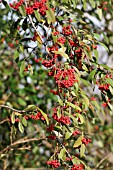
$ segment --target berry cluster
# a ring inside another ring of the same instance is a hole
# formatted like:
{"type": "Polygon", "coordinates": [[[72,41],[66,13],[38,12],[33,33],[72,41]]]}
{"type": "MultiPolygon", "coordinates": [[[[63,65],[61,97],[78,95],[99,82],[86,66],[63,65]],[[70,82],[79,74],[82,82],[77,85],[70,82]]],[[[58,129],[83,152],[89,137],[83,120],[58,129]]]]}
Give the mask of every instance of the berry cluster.
{"type": "Polygon", "coordinates": [[[42,61],[42,65],[43,65],[48,68],[52,66],[54,64],[54,60],[52,59],[50,60],[44,60],[42,61]]]}
{"type": "Polygon", "coordinates": [[[54,124],[51,124],[47,129],[47,131],[52,132],[50,131],[54,130],[54,124]]]}
{"type": "Polygon", "coordinates": [[[38,2],[36,1],[33,3],[34,4],[28,7],[26,7],[26,14],[30,15],[35,11],[33,10],[37,10],[38,9],[40,14],[43,16],[47,15],[46,14],[46,10],[48,9],[46,5],[46,0],[41,0],[38,2]]]}
{"type": "Polygon", "coordinates": [[[58,163],[58,160],[54,160],[50,161],[47,161],[47,165],[51,165],[53,168],[57,168],[61,165],[59,161],[58,163]]]}
{"type": "Polygon", "coordinates": [[[66,36],[72,35],[72,31],[70,25],[66,26],[65,25],[62,29],[62,33],[66,36]]]}
{"type": "Polygon", "coordinates": [[[82,49],[79,47],[78,49],[74,50],[75,54],[76,54],[77,58],[81,58],[82,56],[82,49]]]}
{"type": "Polygon", "coordinates": [[[104,85],[99,85],[99,89],[103,92],[104,91],[110,90],[109,89],[110,84],[102,84],[104,85]]]}
{"type": "Polygon", "coordinates": [[[59,37],[57,40],[58,43],[64,44],[66,41],[67,40],[63,37],[59,37]]]}
{"type": "Polygon", "coordinates": [[[57,83],[59,87],[64,88],[72,87],[73,86],[75,82],[77,82],[74,72],[74,69],[71,68],[67,70],[61,70],[59,69],[54,77],[56,82],[57,83]]]}
{"type": "Polygon", "coordinates": [[[91,141],[92,143],[91,139],[83,138],[82,141],[83,144],[86,145],[88,145],[91,141]]]}
{"type": "Polygon", "coordinates": [[[75,130],[72,134],[74,137],[79,134],[80,134],[80,131],[79,130],[75,130]]]}
{"type": "Polygon", "coordinates": [[[20,1],[16,3],[15,1],[14,4],[10,3],[9,2],[10,7],[16,10],[18,10],[21,5],[22,7],[22,5],[24,2],[24,0],[20,0],[20,1]]]}
{"type": "Polygon", "coordinates": [[[53,113],[53,117],[52,115],[53,119],[62,124],[69,125],[71,122],[69,117],[67,116],[63,116],[63,115],[59,118],[58,119],[57,113],[53,113]]]}
{"type": "Polygon", "coordinates": [[[70,169],[73,170],[84,170],[84,165],[82,164],[74,164],[72,168],[70,169]]]}
{"type": "Polygon", "coordinates": [[[60,32],[58,31],[54,31],[56,32],[53,32],[54,37],[55,36],[60,34],[60,32]]]}
{"type": "Polygon", "coordinates": [[[57,89],[57,91],[53,90],[50,90],[51,93],[55,95],[58,95],[59,93],[57,89]]]}
{"type": "MultiPolygon", "coordinates": [[[[45,119],[41,113],[39,111],[35,116],[34,114],[28,115],[26,116],[25,114],[24,118],[27,120],[29,119],[38,120],[43,120],[44,122],[45,119]]],[[[21,119],[17,118],[16,117],[15,122],[20,122],[20,120],[21,119]]],[[[11,119],[10,120],[11,122],[11,119]]]]}
{"type": "Polygon", "coordinates": [[[47,137],[49,138],[47,139],[55,140],[56,138],[56,136],[55,135],[51,135],[47,137]]]}
{"type": "Polygon", "coordinates": [[[70,46],[75,47],[77,47],[78,43],[77,45],[77,42],[72,41],[74,40],[69,40],[69,42],[70,46]]]}
{"type": "MultiPolygon", "coordinates": [[[[38,9],[40,14],[43,16],[47,15],[46,14],[46,10],[48,9],[46,5],[47,0],[41,0],[39,1],[35,1],[31,6],[25,7],[26,13],[26,14],[30,15],[33,14],[34,10],[37,10],[38,9]]],[[[10,3],[10,7],[11,7],[16,10],[18,10],[21,5],[22,7],[22,5],[24,2],[24,0],[20,0],[20,1],[16,3],[14,1],[13,5],[12,3],[10,3]]]]}

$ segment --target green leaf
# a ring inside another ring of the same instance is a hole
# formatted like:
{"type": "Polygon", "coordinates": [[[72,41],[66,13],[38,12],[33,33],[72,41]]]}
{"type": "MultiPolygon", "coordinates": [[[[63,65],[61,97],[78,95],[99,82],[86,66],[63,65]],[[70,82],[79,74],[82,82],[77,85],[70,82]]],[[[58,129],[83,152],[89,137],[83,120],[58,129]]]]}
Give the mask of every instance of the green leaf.
{"type": "Polygon", "coordinates": [[[96,5],[94,0],[90,0],[90,5],[91,3],[92,8],[95,8],[96,5]]]}
{"type": "Polygon", "coordinates": [[[59,155],[58,153],[58,158],[61,159],[65,160],[66,156],[66,151],[63,147],[63,149],[61,149],[59,155]]]}
{"type": "Polygon", "coordinates": [[[76,148],[77,147],[81,145],[82,143],[83,136],[81,135],[76,141],[73,146],[74,147],[76,148]]]}
{"type": "Polygon", "coordinates": [[[95,69],[92,71],[91,71],[88,77],[88,79],[89,81],[93,80],[97,70],[95,69]]]}
{"type": "Polygon", "coordinates": [[[37,107],[34,105],[28,105],[27,108],[24,109],[24,111],[28,112],[32,112],[36,110],[37,107]]]}
{"type": "Polygon", "coordinates": [[[100,21],[102,18],[102,9],[97,8],[99,9],[97,9],[97,14],[98,14],[100,21]]]}
{"type": "Polygon", "coordinates": [[[83,4],[84,10],[86,10],[87,6],[86,0],[82,0],[83,4]]]}
{"type": "Polygon", "coordinates": [[[113,80],[111,78],[107,78],[106,80],[108,84],[109,83],[111,86],[112,88],[113,86],[113,80]]]}
{"type": "Polygon", "coordinates": [[[27,121],[23,116],[22,120],[22,124],[26,127],[27,125],[27,121]]]}
{"type": "Polygon", "coordinates": [[[44,113],[41,109],[37,107],[37,108],[43,116],[45,119],[48,126],[49,124],[49,120],[46,113],[44,113]]]}
{"type": "Polygon", "coordinates": [[[91,101],[91,103],[98,109],[98,113],[99,112],[101,108],[100,109],[100,105],[96,102],[98,101],[91,101]]]}
{"type": "Polygon", "coordinates": [[[102,46],[108,51],[109,51],[108,47],[104,44],[100,42],[97,42],[102,46]]]}
{"type": "Polygon", "coordinates": [[[41,21],[41,17],[39,12],[37,11],[39,10],[34,10],[35,17],[36,17],[39,22],[41,21]]]}
{"type": "Polygon", "coordinates": [[[20,71],[21,75],[23,73],[26,66],[25,63],[25,61],[23,61],[21,62],[20,71]]]}
{"type": "Polygon", "coordinates": [[[95,33],[93,33],[94,37],[98,39],[100,39],[100,35],[95,33]]]}
{"type": "Polygon", "coordinates": [[[65,138],[66,140],[70,138],[72,134],[71,132],[66,132],[65,134],[65,138]]]}
{"type": "Polygon", "coordinates": [[[56,21],[55,16],[53,11],[49,6],[47,11],[46,9],[47,21],[48,19],[48,24],[53,23],[57,22],[56,21]]]}
{"type": "Polygon", "coordinates": [[[93,49],[93,52],[97,60],[98,63],[98,61],[99,53],[97,49],[93,49]]]}
{"type": "Polygon", "coordinates": [[[76,0],[72,0],[73,7],[75,10],[76,6],[76,0]]]}
{"type": "Polygon", "coordinates": [[[58,107],[57,114],[58,118],[62,117],[61,116],[61,109],[62,108],[58,107]]]}
{"type": "Polygon", "coordinates": [[[25,9],[23,5],[22,5],[20,6],[19,7],[19,11],[21,14],[21,15],[25,17],[26,15],[25,9]]]}
{"type": "Polygon", "coordinates": [[[65,59],[69,59],[69,57],[65,52],[61,51],[52,51],[53,53],[61,55],[61,56],[67,58],[65,59]]]}
{"type": "Polygon", "coordinates": [[[27,104],[25,100],[19,97],[17,100],[17,101],[19,104],[20,105],[25,107],[27,104]]]}
{"type": "Polygon", "coordinates": [[[80,78],[80,79],[84,85],[89,86],[90,86],[90,82],[82,78],[80,78]]]}
{"type": "Polygon", "coordinates": [[[24,132],[24,128],[21,122],[19,122],[18,125],[19,130],[22,134],[24,132]]]}
{"type": "MultiPolygon", "coordinates": [[[[24,46],[21,44],[19,44],[19,49],[23,54],[24,50],[24,46]]],[[[21,40],[20,39],[20,41],[21,41],[21,40]]]]}
{"type": "Polygon", "coordinates": [[[112,95],[113,95],[113,89],[110,85],[109,88],[109,89],[112,95]]]}
{"type": "Polygon", "coordinates": [[[104,64],[101,64],[99,65],[106,69],[111,71],[111,68],[104,64]]]}
{"type": "Polygon", "coordinates": [[[105,34],[103,31],[102,33],[104,37],[104,41],[108,44],[109,44],[109,39],[105,34]]]}
{"type": "Polygon", "coordinates": [[[61,106],[63,106],[63,99],[62,101],[59,97],[58,101],[61,106]]]}
{"type": "Polygon", "coordinates": [[[16,123],[15,122],[15,115],[12,111],[11,120],[12,124],[16,123]]]}
{"type": "Polygon", "coordinates": [[[85,154],[85,148],[86,148],[84,144],[81,144],[80,151],[80,157],[84,157],[85,156],[84,152],[85,154]]]}
{"type": "Polygon", "coordinates": [[[31,65],[28,69],[31,76],[32,74],[33,76],[33,67],[31,65]]]}
{"type": "Polygon", "coordinates": [[[69,102],[66,102],[68,105],[77,110],[81,111],[81,108],[80,107],[69,102]]]}
{"type": "Polygon", "coordinates": [[[75,156],[72,160],[73,164],[74,164],[78,163],[77,158],[75,156]]]}
{"type": "Polygon", "coordinates": [[[14,58],[15,60],[19,57],[19,53],[17,49],[14,54],[14,58]]]}

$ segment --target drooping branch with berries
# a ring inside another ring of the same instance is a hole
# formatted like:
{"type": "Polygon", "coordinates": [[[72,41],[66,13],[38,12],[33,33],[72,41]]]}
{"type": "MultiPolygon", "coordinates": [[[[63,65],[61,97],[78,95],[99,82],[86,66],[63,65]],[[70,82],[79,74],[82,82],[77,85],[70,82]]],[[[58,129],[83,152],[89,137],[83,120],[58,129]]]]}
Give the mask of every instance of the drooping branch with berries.
{"type": "MultiPolygon", "coordinates": [[[[1,104],[0,107],[9,111],[9,116],[7,120],[14,129],[17,128],[23,135],[30,123],[39,122],[44,134],[46,136],[45,140],[52,144],[52,150],[48,159],[44,162],[48,168],[66,168],[72,170],[81,170],[86,169],[90,170],[90,165],[87,158],[87,146],[89,147],[94,136],[87,125],[93,124],[100,119],[101,115],[106,113],[106,110],[110,110],[111,113],[113,109],[111,102],[112,102],[113,88],[113,76],[112,69],[105,65],[98,62],[98,45],[104,46],[105,50],[110,50],[99,40],[99,36],[84,20],[83,14],[76,5],[80,5],[78,1],[74,2],[57,1],[41,0],[37,1],[21,0],[9,4],[11,10],[16,16],[16,20],[14,20],[11,26],[9,34],[14,43],[10,43],[8,47],[12,49],[13,54],[12,58],[17,64],[15,67],[17,71],[16,75],[19,75],[21,80],[20,87],[23,88],[22,84],[27,81],[26,88],[29,83],[33,89],[35,85],[35,88],[31,94],[35,93],[35,99],[36,103],[29,103],[29,97],[25,97],[27,103],[27,107],[23,98],[19,103],[23,102],[23,109],[13,109],[17,106],[14,102],[14,107],[9,105],[1,104]],[[37,97],[43,96],[43,92],[38,95],[35,92],[39,90],[39,87],[42,91],[44,90],[40,88],[47,83],[48,88],[50,84],[50,88],[49,95],[55,96],[55,101],[51,107],[51,111],[47,111],[50,109],[45,109],[43,103],[40,109],[39,104],[37,97]],[[36,72],[41,71],[44,70],[44,73],[40,79],[45,78],[45,84],[37,85],[38,76],[36,77],[36,72]],[[32,77],[29,81],[28,79],[29,75],[32,77]],[[35,79],[35,84],[31,82],[35,79]],[[49,81],[46,80],[48,77],[49,81]]],[[[4,154],[8,153],[12,147],[16,145],[15,141],[6,148],[2,149],[4,154]]],[[[102,2],[95,2],[92,0],[93,2],[92,8],[99,10],[102,2]]],[[[86,2],[84,0],[81,5],[85,9],[86,2]]],[[[36,137],[33,141],[38,140],[36,137]]],[[[19,95],[23,93],[22,90],[19,95]]]]}

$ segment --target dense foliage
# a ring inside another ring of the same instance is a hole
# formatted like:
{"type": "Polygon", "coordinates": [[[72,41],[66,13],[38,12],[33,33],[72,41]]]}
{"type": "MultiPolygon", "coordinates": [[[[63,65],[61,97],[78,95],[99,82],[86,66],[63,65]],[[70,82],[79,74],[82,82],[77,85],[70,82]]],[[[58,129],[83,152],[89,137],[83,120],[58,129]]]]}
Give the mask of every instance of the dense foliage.
{"type": "Polygon", "coordinates": [[[107,62],[112,55],[112,30],[110,26],[113,19],[112,11],[113,7],[111,0],[107,1],[99,0],[98,1],[90,0],[25,0],[14,1],[10,3],[4,0],[0,4],[0,43],[1,47],[0,52],[0,117],[0,169],[7,169],[40,168],[51,169],[86,170],[103,168],[103,169],[112,167],[113,151],[113,139],[112,135],[113,121],[113,108],[112,104],[113,98],[113,69],[106,65],[106,61],[102,62],[103,48],[105,51],[105,55],[107,62]],[[104,24],[102,25],[103,20],[104,24]]]}

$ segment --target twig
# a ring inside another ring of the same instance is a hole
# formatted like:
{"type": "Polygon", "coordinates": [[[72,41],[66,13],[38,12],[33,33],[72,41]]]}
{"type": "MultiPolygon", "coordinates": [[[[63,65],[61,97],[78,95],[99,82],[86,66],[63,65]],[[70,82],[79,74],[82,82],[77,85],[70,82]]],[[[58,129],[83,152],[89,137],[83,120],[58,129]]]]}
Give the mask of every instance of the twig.
{"type": "MultiPolygon", "coordinates": [[[[42,38],[40,34],[37,30],[35,26],[31,17],[31,15],[28,15],[30,21],[34,29],[40,38],[42,42],[43,45],[43,41],[42,38]]],[[[27,8],[27,4],[26,0],[25,1],[25,4],[27,8]]]]}
{"type": "Polygon", "coordinates": [[[8,122],[10,120],[7,118],[3,120],[0,122],[0,125],[4,123],[4,122],[8,122]]]}
{"type": "Polygon", "coordinates": [[[112,152],[110,152],[110,153],[105,156],[105,157],[100,160],[96,167],[96,169],[99,168],[100,165],[109,157],[112,152]]]}
{"type": "Polygon", "coordinates": [[[0,155],[1,154],[6,151],[15,146],[21,144],[33,141],[39,141],[45,139],[45,137],[41,137],[43,138],[32,138],[24,140],[22,139],[13,143],[12,144],[7,146],[7,147],[0,151],[0,155]]]}
{"type": "Polygon", "coordinates": [[[69,158],[71,158],[71,156],[63,144],[58,137],[58,135],[57,137],[54,131],[51,132],[54,133],[58,142],[58,144],[59,142],[61,146],[64,150],[65,149],[66,152],[69,158]]]}
{"type": "Polygon", "coordinates": [[[1,108],[4,108],[9,109],[15,112],[21,113],[25,113],[27,111],[22,110],[18,110],[13,108],[6,105],[0,105],[1,108]]]}

